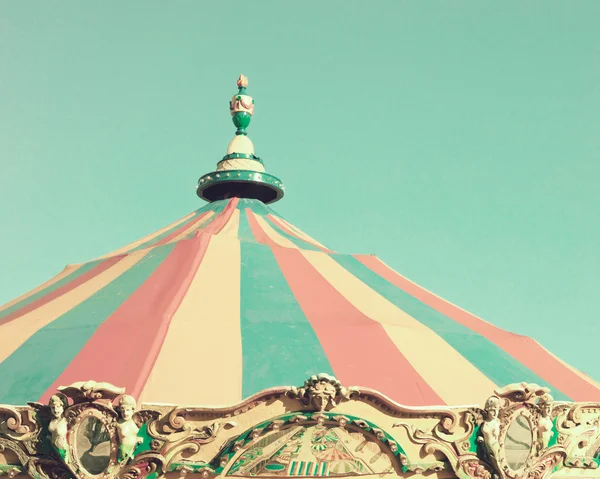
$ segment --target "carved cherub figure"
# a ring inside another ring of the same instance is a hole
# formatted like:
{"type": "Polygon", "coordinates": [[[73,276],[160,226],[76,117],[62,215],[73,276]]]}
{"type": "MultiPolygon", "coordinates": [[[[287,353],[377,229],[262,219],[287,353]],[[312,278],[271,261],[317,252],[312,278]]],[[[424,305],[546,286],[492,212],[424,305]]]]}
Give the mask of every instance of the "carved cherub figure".
{"type": "Polygon", "coordinates": [[[554,434],[553,427],[553,422],[551,417],[553,406],[553,397],[549,394],[545,394],[540,397],[537,403],[541,411],[541,416],[538,423],[538,442],[540,450],[548,447],[550,441],[554,434]]]}
{"type": "Polygon", "coordinates": [[[136,401],[132,396],[124,395],[120,398],[118,407],[119,417],[117,425],[117,430],[119,441],[119,452],[118,457],[119,461],[123,461],[129,459],[133,454],[137,445],[144,441],[142,438],[137,436],[139,429],[132,417],[136,408],[136,401]]]}
{"type": "Polygon", "coordinates": [[[485,415],[484,422],[481,427],[481,433],[486,452],[491,462],[496,466],[499,456],[500,446],[499,442],[500,428],[500,421],[499,417],[500,407],[500,399],[496,396],[492,396],[486,401],[485,408],[485,415]]]}
{"type": "Polygon", "coordinates": [[[64,412],[68,405],[67,399],[63,394],[52,395],[49,401],[49,407],[53,418],[50,422],[48,428],[50,435],[50,441],[52,446],[62,459],[66,462],[68,455],[68,445],[67,440],[68,426],[66,418],[64,416],[64,412]]]}

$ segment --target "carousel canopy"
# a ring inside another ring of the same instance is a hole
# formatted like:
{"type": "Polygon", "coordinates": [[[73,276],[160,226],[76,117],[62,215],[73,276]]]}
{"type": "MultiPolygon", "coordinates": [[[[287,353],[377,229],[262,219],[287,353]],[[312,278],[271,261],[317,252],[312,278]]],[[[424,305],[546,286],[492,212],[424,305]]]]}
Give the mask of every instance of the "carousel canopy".
{"type": "Polygon", "coordinates": [[[91,379],[125,387],[130,394],[143,401],[206,405],[232,404],[265,389],[282,385],[299,385],[310,375],[325,372],[336,376],[343,384],[374,388],[400,403],[413,406],[480,403],[497,387],[521,381],[550,387],[557,400],[600,401],[600,388],[594,381],[554,356],[533,339],[504,331],[442,299],[398,274],[375,256],[342,254],[330,250],[267,207],[285,194],[281,180],[267,173],[246,133],[255,105],[246,92],[247,80],[242,76],[230,107],[237,132],[216,170],[200,178],[197,193],[210,203],[154,233],[92,262],[68,266],[51,280],[0,308],[0,403],[21,404],[34,399],[47,400],[57,387],[91,379]]]}

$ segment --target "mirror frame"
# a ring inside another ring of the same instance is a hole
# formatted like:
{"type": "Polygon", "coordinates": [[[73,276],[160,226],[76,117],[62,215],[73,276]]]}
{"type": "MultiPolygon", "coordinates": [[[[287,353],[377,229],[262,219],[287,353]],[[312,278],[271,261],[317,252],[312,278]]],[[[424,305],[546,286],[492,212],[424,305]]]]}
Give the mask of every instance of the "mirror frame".
{"type": "Polygon", "coordinates": [[[531,411],[525,408],[517,408],[511,412],[509,416],[504,419],[504,426],[501,431],[500,438],[500,458],[501,465],[510,476],[515,477],[521,477],[529,465],[536,452],[536,425],[531,411]],[[512,425],[517,419],[519,416],[526,420],[529,426],[531,437],[531,443],[528,454],[520,468],[514,469],[509,465],[506,453],[506,444],[508,433],[512,425]]]}
{"type": "Polygon", "coordinates": [[[71,417],[72,425],[69,429],[67,439],[71,455],[71,460],[69,465],[78,479],[96,479],[106,476],[118,464],[118,444],[116,432],[116,415],[113,411],[101,410],[92,406],[79,411],[71,417]],[[85,419],[91,417],[96,418],[105,426],[110,438],[110,447],[109,462],[106,468],[101,472],[97,474],[93,474],[88,471],[82,463],[79,457],[77,449],[77,434],[85,419]]]}

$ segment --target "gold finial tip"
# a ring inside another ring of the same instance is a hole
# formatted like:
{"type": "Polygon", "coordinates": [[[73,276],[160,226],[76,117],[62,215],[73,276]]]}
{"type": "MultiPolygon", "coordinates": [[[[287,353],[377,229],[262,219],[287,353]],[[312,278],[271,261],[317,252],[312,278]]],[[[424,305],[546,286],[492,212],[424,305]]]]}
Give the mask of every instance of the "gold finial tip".
{"type": "Polygon", "coordinates": [[[240,73],[239,79],[238,77],[237,84],[238,88],[244,88],[248,86],[248,79],[245,75],[241,74],[240,73]]]}

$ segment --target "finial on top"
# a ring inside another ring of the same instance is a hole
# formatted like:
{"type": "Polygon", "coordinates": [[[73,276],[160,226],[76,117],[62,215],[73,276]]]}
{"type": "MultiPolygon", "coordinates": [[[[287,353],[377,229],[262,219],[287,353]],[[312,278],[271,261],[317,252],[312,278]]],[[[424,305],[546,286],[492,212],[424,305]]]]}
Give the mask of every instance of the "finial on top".
{"type": "Polygon", "coordinates": [[[282,198],[285,190],[281,180],[265,171],[264,163],[259,157],[255,155],[253,142],[247,135],[247,128],[251,121],[254,110],[254,100],[246,92],[248,78],[241,73],[237,81],[238,92],[231,99],[229,104],[232,120],[237,129],[233,138],[227,148],[227,154],[218,162],[216,170],[202,176],[199,180],[196,192],[199,197],[210,202],[234,197],[256,199],[268,205],[282,198]]]}
{"type": "Polygon", "coordinates": [[[250,96],[246,94],[246,88],[248,84],[248,78],[242,74],[237,81],[237,85],[239,89],[238,93],[234,95],[230,103],[230,110],[234,124],[237,128],[236,135],[247,135],[247,130],[245,129],[249,126],[254,110],[254,100],[250,96]]]}
{"type": "Polygon", "coordinates": [[[248,85],[248,79],[245,75],[241,74],[240,73],[239,79],[238,77],[237,84],[238,88],[246,88],[248,85]]]}

